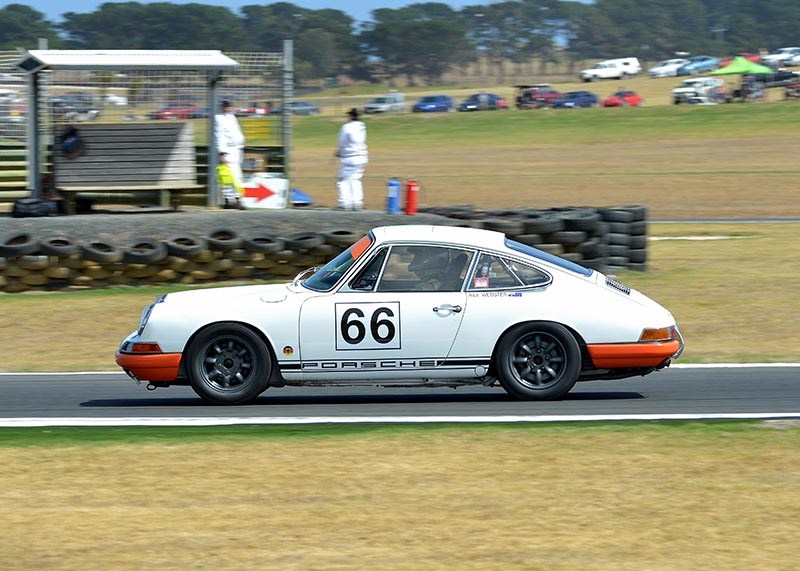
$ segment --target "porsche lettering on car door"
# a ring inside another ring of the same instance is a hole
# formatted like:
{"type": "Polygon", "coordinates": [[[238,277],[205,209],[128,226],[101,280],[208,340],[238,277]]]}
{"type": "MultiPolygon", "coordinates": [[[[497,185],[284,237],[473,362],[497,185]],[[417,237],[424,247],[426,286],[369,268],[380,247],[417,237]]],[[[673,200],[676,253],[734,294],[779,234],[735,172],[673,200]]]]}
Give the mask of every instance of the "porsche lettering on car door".
{"type": "Polygon", "coordinates": [[[392,246],[374,254],[359,273],[335,294],[313,297],[304,302],[300,317],[300,350],[303,372],[328,372],[335,376],[337,372],[359,370],[371,373],[370,377],[389,377],[399,373],[408,375],[409,370],[418,371],[421,376],[436,376],[452,346],[466,310],[467,297],[463,290],[463,284],[473,253],[465,250],[433,246],[392,246]]]}

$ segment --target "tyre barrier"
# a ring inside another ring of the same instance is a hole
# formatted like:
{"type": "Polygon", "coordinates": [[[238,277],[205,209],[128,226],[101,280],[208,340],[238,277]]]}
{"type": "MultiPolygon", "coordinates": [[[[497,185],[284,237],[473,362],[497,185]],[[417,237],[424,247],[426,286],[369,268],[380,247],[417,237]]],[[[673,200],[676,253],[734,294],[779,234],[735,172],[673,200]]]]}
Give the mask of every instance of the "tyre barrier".
{"type": "MultiPolygon", "coordinates": [[[[361,234],[348,229],[334,228],[319,232],[300,231],[283,236],[260,233],[241,235],[237,230],[222,228],[205,235],[182,234],[161,238],[141,236],[120,243],[107,237],[81,238],[60,234],[37,240],[24,231],[0,237],[0,291],[11,293],[38,290],[97,288],[126,285],[177,283],[187,285],[236,280],[263,280],[290,279],[308,267],[322,265],[360,238],[361,234]]],[[[452,225],[493,229],[506,233],[509,238],[596,270],[613,275],[621,269],[645,271],[647,266],[647,232],[646,209],[642,206],[623,206],[607,208],[569,207],[540,211],[533,209],[478,211],[468,205],[424,210],[442,216],[449,215],[452,225]]]]}

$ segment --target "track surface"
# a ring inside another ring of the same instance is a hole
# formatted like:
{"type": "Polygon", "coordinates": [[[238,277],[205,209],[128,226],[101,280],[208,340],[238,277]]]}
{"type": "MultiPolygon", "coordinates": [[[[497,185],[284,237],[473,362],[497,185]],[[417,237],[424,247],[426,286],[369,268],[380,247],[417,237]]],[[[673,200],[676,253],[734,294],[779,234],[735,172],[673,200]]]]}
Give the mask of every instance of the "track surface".
{"type": "Polygon", "coordinates": [[[408,417],[455,417],[485,420],[489,417],[561,417],[568,416],[605,417],[612,415],[696,415],[712,417],[741,414],[768,417],[800,417],[800,366],[776,366],[767,367],[673,368],[636,379],[579,383],[564,400],[553,402],[520,402],[509,397],[499,388],[419,389],[343,388],[292,388],[270,389],[251,405],[235,407],[219,407],[206,404],[188,387],[175,387],[149,392],[120,373],[62,374],[0,374],[0,420],[24,419],[51,419],[122,420],[193,419],[201,424],[205,420],[232,418],[245,423],[249,420],[357,417],[374,422],[386,417],[396,420],[408,417]]]}

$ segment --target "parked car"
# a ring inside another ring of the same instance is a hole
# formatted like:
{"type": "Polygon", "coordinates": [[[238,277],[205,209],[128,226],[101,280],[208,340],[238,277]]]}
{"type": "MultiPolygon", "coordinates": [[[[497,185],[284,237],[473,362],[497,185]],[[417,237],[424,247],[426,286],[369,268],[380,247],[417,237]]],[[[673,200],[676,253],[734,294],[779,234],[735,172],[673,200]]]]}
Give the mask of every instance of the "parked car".
{"type": "Polygon", "coordinates": [[[633,57],[621,58],[602,61],[596,64],[591,68],[582,70],[579,74],[580,79],[585,82],[589,82],[601,79],[622,79],[629,76],[635,75],[641,72],[641,66],[637,58],[633,57]]]}
{"type": "Polygon", "coordinates": [[[100,110],[91,95],[86,93],[70,93],[68,94],[55,96],[51,98],[52,111],[54,119],[58,121],[79,122],[96,119],[100,114],[100,110]]]}
{"type": "Polygon", "coordinates": [[[401,92],[391,91],[385,95],[377,97],[365,105],[364,110],[366,114],[389,113],[402,113],[406,112],[406,108],[404,96],[401,92]]]}
{"type": "Polygon", "coordinates": [[[650,374],[669,365],[683,351],[683,340],[671,312],[638,291],[590,269],[510,239],[498,232],[471,228],[401,225],[375,228],[322,267],[302,272],[290,283],[217,288],[162,294],[142,312],[138,326],[120,345],[115,360],[133,380],[148,382],[148,388],[189,384],[200,397],[213,404],[234,405],[250,402],[271,387],[370,385],[419,388],[426,386],[500,386],[513,397],[528,400],[551,400],[563,397],[577,381],[623,378],[650,374]]]}
{"type": "Polygon", "coordinates": [[[648,71],[648,76],[652,78],[675,76],[677,75],[677,70],[682,66],[688,62],[688,60],[684,58],[674,58],[659,62],[648,71]]]}
{"type": "Polygon", "coordinates": [[[753,74],[743,76],[743,82],[751,81],[756,82],[767,88],[774,87],[784,87],[788,85],[792,85],[800,81],[800,74],[784,69],[779,69],[773,73],[753,74]]]}
{"type": "Polygon", "coordinates": [[[784,47],[773,51],[763,57],[762,61],[765,65],[769,65],[776,68],[784,65],[786,61],[793,58],[796,56],[800,55],[800,47],[784,47]]]}
{"type": "Polygon", "coordinates": [[[800,54],[792,56],[792,57],[785,60],[784,65],[789,67],[800,66],[800,54]]]}
{"type": "Polygon", "coordinates": [[[103,100],[106,105],[113,106],[125,106],[129,103],[127,97],[115,94],[110,93],[106,94],[103,100]]]}
{"type": "Polygon", "coordinates": [[[516,85],[517,92],[515,97],[516,107],[519,109],[536,109],[544,107],[552,107],[555,102],[563,94],[554,88],[549,84],[535,84],[533,85],[516,85]]]}
{"type": "Polygon", "coordinates": [[[634,106],[639,107],[644,106],[644,98],[636,92],[628,90],[620,90],[603,100],[603,107],[611,107],[634,106]]]}
{"type": "Polygon", "coordinates": [[[706,97],[716,99],[717,94],[723,89],[724,85],[723,80],[717,77],[699,77],[684,80],[680,85],[672,90],[673,103],[677,105],[688,101],[688,99],[695,97],[706,97]]]}
{"type": "Polygon", "coordinates": [[[421,97],[412,107],[412,112],[445,112],[454,110],[454,105],[452,100],[449,96],[443,95],[430,95],[421,97]]]}
{"type": "Polygon", "coordinates": [[[27,112],[27,98],[14,98],[12,99],[4,98],[0,100],[0,123],[22,123],[26,122],[27,112]]]}
{"type": "Polygon", "coordinates": [[[570,91],[563,94],[560,98],[556,100],[553,106],[555,108],[595,107],[599,105],[599,100],[596,94],[586,91],[579,90],[577,91],[570,91]]]}
{"type": "Polygon", "coordinates": [[[488,110],[509,109],[505,99],[492,93],[481,93],[471,95],[458,105],[458,111],[471,111],[488,110]]]}
{"type": "MultiPolygon", "coordinates": [[[[314,116],[320,114],[320,107],[317,105],[309,102],[298,100],[293,100],[288,102],[287,107],[292,115],[299,115],[314,116]]],[[[269,115],[283,115],[283,108],[276,108],[269,111],[269,115]]]]}
{"type": "Polygon", "coordinates": [[[685,64],[678,68],[677,73],[678,76],[692,75],[696,75],[715,70],[720,66],[717,58],[710,56],[700,55],[700,56],[691,56],[685,64]]]}
{"type": "Polygon", "coordinates": [[[149,118],[153,120],[184,120],[196,118],[201,110],[197,105],[189,102],[180,101],[167,104],[166,106],[150,113],[149,118]]]}

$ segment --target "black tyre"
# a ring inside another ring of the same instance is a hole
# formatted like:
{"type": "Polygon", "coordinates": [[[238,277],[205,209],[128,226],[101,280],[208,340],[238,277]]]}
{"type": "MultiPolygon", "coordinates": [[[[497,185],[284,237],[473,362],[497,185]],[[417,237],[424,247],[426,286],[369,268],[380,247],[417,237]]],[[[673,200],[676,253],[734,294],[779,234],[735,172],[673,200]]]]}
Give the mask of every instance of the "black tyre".
{"type": "Polygon", "coordinates": [[[232,230],[221,229],[211,232],[207,239],[208,246],[210,250],[225,252],[241,248],[243,244],[243,240],[236,231],[232,230]]]}
{"type": "Polygon", "coordinates": [[[206,240],[201,237],[189,234],[182,234],[169,237],[166,243],[167,250],[169,255],[189,259],[193,258],[198,255],[206,248],[206,240]]]}
{"type": "Polygon", "coordinates": [[[199,396],[212,404],[229,405],[244,404],[254,399],[266,389],[272,366],[272,360],[268,348],[259,336],[244,325],[236,323],[219,323],[210,326],[203,330],[192,340],[187,352],[185,367],[192,387],[199,396]]]}
{"type": "Polygon", "coordinates": [[[285,248],[285,242],[282,240],[269,235],[258,235],[243,239],[245,240],[243,245],[245,250],[252,253],[272,254],[280,251],[285,248]]]}
{"type": "Polygon", "coordinates": [[[35,254],[39,248],[39,242],[34,239],[32,235],[26,232],[19,232],[7,235],[0,242],[0,256],[14,257],[35,254]]]}
{"type": "Polygon", "coordinates": [[[164,260],[167,256],[167,248],[163,241],[148,237],[138,237],[130,241],[125,252],[124,258],[127,263],[134,264],[153,264],[164,260]]]}
{"type": "Polygon", "coordinates": [[[496,351],[495,363],[497,374],[502,386],[510,395],[526,400],[554,400],[562,397],[573,387],[578,378],[581,368],[581,355],[577,340],[565,327],[555,323],[542,322],[519,325],[508,332],[503,338],[496,351]]]}
{"type": "Polygon", "coordinates": [[[599,209],[598,211],[604,221],[609,222],[621,222],[628,223],[633,221],[636,215],[632,211],[620,209],[599,209]]]}
{"type": "Polygon", "coordinates": [[[563,231],[555,232],[548,235],[548,239],[554,242],[567,246],[575,246],[585,241],[588,237],[586,232],[574,230],[574,231],[565,230],[563,231]]]}
{"type": "Polygon", "coordinates": [[[647,237],[644,235],[634,235],[630,237],[630,248],[635,249],[642,249],[646,248],[647,241],[647,237]]]}
{"type": "Polygon", "coordinates": [[[363,235],[348,229],[335,229],[324,233],[325,239],[327,243],[343,248],[347,248],[348,247],[362,237],[363,235]]]}
{"type": "Polygon", "coordinates": [[[590,231],[594,229],[601,220],[601,216],[594,209],[583,208],[570,212],[564,213],[562,217],[564,222],[565,229],[571,231],[590,231]]]}
{"type": "Polygon", "coordinates": [[[288,236],[285,240],[285,248],[292,250],[310,250],[325,243],[325,238],[319,234],[312,232],[300,232],[288,236]]]}
{"type": "Polygon", "coordinates": [[[114,263],[122,261],[124,253],[121,249],[110,243],[99,239],[95,239],[80,245],[81,254],[84,259],[100,263],[114,263]]]}
{"type": "Polygon", "coordinates": [[[56,235],[44,238],[41,242],[40,246],[43,254],[55,257],[67,257],[74,253],[78,250],[78,244],[72,239],[63,235],[56,235]]]}
{"type": "Polygon", "coordinates": [[[559,215],[551,214],[529,214],[524,219],[524,234],[548,234],[564,230],[564,221],[559,215]]]}
{"type": "Polygon", "coordinates": [[[515,236],[527,233],[526,230],[525,223],[521,220],[496,217],[488,218],[483,221],[486,229],[504,233],[509,236],[515,236]]]}

